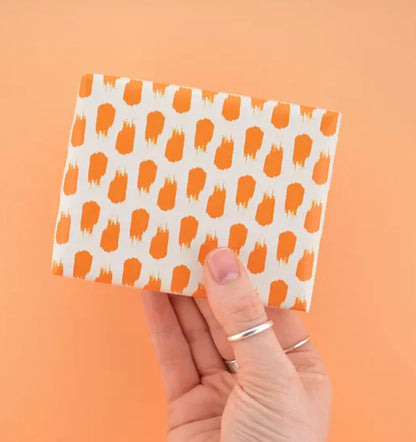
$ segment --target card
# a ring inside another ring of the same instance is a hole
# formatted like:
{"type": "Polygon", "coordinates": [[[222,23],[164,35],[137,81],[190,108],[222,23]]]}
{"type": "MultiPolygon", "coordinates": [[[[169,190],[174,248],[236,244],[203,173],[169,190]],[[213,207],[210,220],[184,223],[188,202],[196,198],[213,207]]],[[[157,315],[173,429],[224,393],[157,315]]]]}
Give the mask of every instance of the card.
{"type": "Polygon", "coordinates": [[[264,305],[309,312],[341,118],[340,112],[275,100],[256,98],[235,93],[219,92],[186,86],[97,74],[85,74],[81,80],[68,145],[53,243],[52,272],[57,275],[187,296],[206,296],[203,281],[203,266],[206,255],[212,248],[229,247],[237,254],[246,267],[255,288],[264,305]]]}

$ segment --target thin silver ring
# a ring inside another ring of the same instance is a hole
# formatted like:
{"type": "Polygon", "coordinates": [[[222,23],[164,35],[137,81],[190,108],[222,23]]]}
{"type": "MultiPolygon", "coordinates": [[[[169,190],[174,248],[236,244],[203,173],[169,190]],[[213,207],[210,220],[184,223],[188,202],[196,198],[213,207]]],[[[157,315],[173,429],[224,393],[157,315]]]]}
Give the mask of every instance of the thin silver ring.
{"type": "MultiPolygon", "coordinates": [[[[239,368],[239,364],[237,360],[233,359],[235,360],[223,360],[226,365],[228,370],[232,373],[237,373],[237,369],[239,368]]],[[[311,339],[308,335],[306,338],[284,349],[283,350],[284,353],[287,353],[296,349],[303,345],[311,339]]]]}
{"type": "Polygon", "coordinates": [[[283,349],[284,353],[287,353],[294,350],[303,345],[310,340],[310,337],[308,335],[306,338],[302,340],[297,343],[293,344],[292,346],[288,347],[285,349],[283,349]]]}
{"type": "Polygon", "coordinates": [[[235,342],[250,337],[266,330],[272,327],[273,326],[273,322],[274,321],[270,320],[251,328],[235,334],[226,338],[230,342],[235,342]]]}
{"type": "Polygon", "coordinates": [[[224,360],[224,362],[226,365],[229,372],[233,373],[237,373],[237,369],[239,368],[239,364],[238,364],[237,360],[233,359],[235,360],[224,360]]]}

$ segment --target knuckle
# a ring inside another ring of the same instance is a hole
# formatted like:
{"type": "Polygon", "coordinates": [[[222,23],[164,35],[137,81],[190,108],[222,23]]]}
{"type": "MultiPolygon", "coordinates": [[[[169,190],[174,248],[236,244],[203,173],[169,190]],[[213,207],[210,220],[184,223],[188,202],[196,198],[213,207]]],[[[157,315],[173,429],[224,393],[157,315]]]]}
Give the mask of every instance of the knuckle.
{"type": "Polygon", "coordinates": [[[238,322],[244,324],[252,323],[256,321],[264,321],[266,318],[265,310],[263,305],[258,297],[254,293],[248,292],[239,298],[238,302],[234,302],[230,305],[228,310],[233,319],[238,322]]]}
{"type": "Polygon", "coordinates": [[[317,376],[325,379],[329,377],[327,369],[322,360],[319,354],[314,351],[315,350],[308,349],[296,352],[295,350],[287,355],[291,360],[298,372],[317,376]]]}
{"type": "Polygon", "coordinates": [[[192,328],[188,328],[183,330],[186,337],[189,343],[192,344],[197,343],[209,336],[209,328],[206,326],[200,326],[202,327],[192,328]]]}

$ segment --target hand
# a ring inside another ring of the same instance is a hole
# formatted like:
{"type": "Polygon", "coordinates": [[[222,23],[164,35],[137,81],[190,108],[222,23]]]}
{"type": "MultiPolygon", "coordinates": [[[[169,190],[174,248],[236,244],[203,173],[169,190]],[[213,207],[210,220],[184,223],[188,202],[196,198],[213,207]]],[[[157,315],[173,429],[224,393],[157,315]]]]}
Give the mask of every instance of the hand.
{"type": "Polygon", "coordinates": [[[312,342],[308,342],[292,352],[284,353],[282,349],[304,339],[308,333],[294,310],[268,308],[267,313],[250,280],[244,265],[230,249],[221,248],[210,251],[204,264],[204,285],[208,298],[196,298],[142,290],[143,305],[160,365],[168,406],[168,442],[241,441],[282,441],[311,442],[327,440],[332,398],[332,388],[327,372],[319,354],[312,342]],[[227,341],[226,337],[267,321],[268,317],[274,321],[274,327],[250,337],[232,344],[227,341]],[[230,374],[224,363],[224,359],[236,359],[240,366],[237,374],[230,374]]]}

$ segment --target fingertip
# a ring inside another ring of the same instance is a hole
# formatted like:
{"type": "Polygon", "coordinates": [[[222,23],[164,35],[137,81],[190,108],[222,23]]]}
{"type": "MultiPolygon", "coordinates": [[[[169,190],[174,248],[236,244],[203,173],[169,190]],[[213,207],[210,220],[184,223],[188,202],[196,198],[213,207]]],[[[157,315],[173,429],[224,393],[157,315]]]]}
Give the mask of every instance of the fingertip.
{"type": "Polygon", "coordinates": [[[216,284],[224,285],[231,281],[238,279],[241,275],[239,261],[234,251],[227,247],[220,247],[210,251],[207,255],[205,261],[205,265],[208,270],[208,277],[212,278],[216,284]]]}

